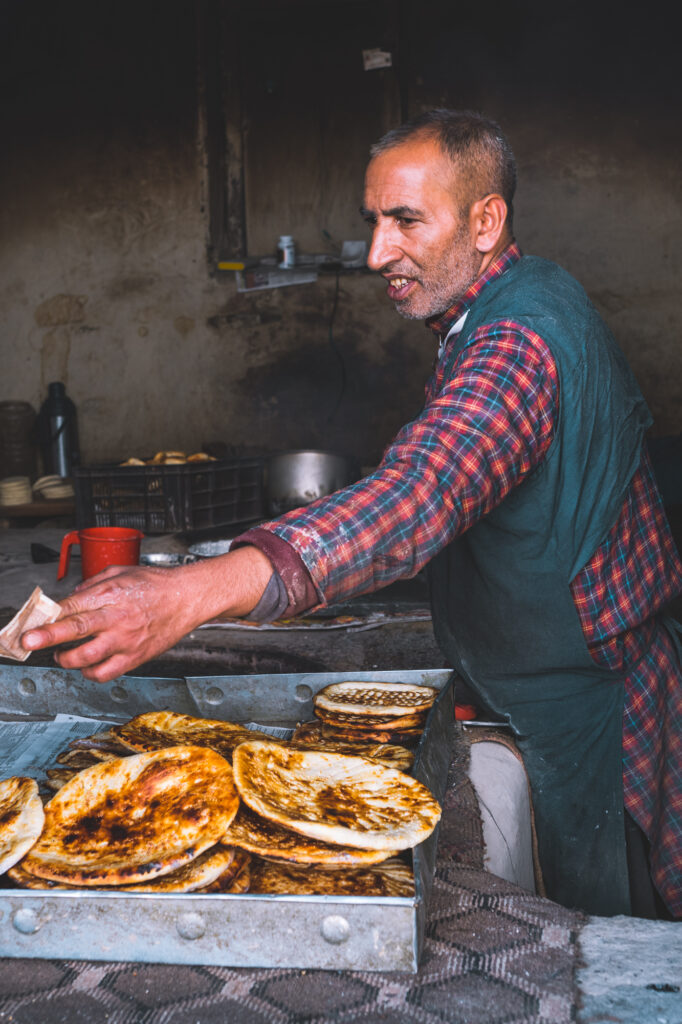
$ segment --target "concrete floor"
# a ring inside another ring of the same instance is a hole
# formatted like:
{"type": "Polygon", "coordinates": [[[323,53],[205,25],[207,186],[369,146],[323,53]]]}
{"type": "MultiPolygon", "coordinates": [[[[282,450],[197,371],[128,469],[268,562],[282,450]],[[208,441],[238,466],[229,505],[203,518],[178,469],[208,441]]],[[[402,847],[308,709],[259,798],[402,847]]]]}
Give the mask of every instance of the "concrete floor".
{"type": "Polygon", "coordinates": [[[578,937],[583,966],[578,971],[577,980],[580,997],[577,1019],[580,1024],[666,1024],[682,1024],[682,924],[678,922],[661,922],[622,917],[609,918],[590,918],[578,937]]]}

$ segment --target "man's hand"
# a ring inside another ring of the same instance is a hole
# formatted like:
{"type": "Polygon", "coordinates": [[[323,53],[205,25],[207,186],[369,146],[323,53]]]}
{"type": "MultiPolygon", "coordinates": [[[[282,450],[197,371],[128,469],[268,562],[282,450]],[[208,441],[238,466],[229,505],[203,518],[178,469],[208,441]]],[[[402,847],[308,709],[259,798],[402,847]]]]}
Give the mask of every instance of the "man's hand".
{"type": "Polygon", "coordinates": [[[112,567],[86,581],[61,603],[62,615],[53,624],[29,631],[21,637],[23,647],[29,650],[82,641],[79,646],[57,653],[56,660],[64,669],[80,668],[87,679],[104,682],[131,670],[168,649],[199,624],[221,616],[237,617],[247,614],[258,603],[272,572],[272,565],[257,548],[245,547],[220,557],[173,569],[146,567],[112,567]]]}

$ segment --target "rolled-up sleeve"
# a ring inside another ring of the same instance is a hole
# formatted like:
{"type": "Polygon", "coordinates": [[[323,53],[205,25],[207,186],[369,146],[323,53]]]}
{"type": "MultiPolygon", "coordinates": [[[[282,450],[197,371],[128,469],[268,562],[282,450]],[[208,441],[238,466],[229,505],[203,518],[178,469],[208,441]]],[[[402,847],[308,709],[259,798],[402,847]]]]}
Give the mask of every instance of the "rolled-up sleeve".
{"type": "MultiPolygon", "coordinates": [[[[427,401],[420,416],[403,428],[386,450],[378,468],[358,483],[264,524],[236,539],[238,543],[253,543],[265,551],[284,581],[290,599],[289,614],[346,600],[355,595],[377,590],[400,578],[411,577],[452,540],[503,500],[510,490],[540,463],[552,440],[558,404],[557,368],[544,341],[522,326],[508,322],[481,327],[459,355],[445,381],[440,379],[438,367],[427,389],[427,401]]],[[[447,365],[447,348],[439,365],[447,365]]]]}

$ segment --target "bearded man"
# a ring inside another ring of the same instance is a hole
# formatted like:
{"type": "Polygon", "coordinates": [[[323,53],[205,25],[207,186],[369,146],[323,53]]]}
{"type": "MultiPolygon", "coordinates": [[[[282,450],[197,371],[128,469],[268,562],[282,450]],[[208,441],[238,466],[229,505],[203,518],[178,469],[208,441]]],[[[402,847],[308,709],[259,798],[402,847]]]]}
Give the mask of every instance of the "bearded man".
{"type": "Polygon", "coordinates": [[[658,494],[644,440],[651,418],[624,356],[579,284],[557,265],[521,253],[511,231],[516,164],[498,125],[473,113],[435,110],[387,134],[371,151],[362,210],[373,236],[367,264],[386,278],[388,297],[402,317],[425,320],[438,339],[438,356],[422,413],[398,433],[376,471],[356,484],[243,534],[225,556],[175,570],[109,569],[65,600],[60,621],[23,636],[26,649],[80,640],[84,643],[57,656],[61,665],[103,682],[152,658],[201,623],[223,615],[267,619],[301,612],[381,588],[428,565],[434,626],[439,645],[480,706],[511,725],[530,778],[543,876],[549,897],[595,914],[682,915],[682,678],[676,624],[664,616],[665,606],[682,590],[682,569],[658,494]]]}

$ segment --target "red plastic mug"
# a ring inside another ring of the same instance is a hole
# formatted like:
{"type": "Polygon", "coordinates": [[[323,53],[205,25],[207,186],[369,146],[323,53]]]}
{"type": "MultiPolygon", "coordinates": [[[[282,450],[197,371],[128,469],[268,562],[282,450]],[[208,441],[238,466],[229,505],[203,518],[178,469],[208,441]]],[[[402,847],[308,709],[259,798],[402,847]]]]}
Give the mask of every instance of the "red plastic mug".
{"type": "Polygon", "coordinates": [[[71,547],[75,544],[80,545],[81,553],[82,576],[84,580],[94,575],[109,566],[137,565],[139,563],[140,543],[145,535],[137,529],[118,527],[94,527],[70,532],[63,539],[61,547],[57,579],[62,579],[68,571],[70,559],[71,547]]]}

